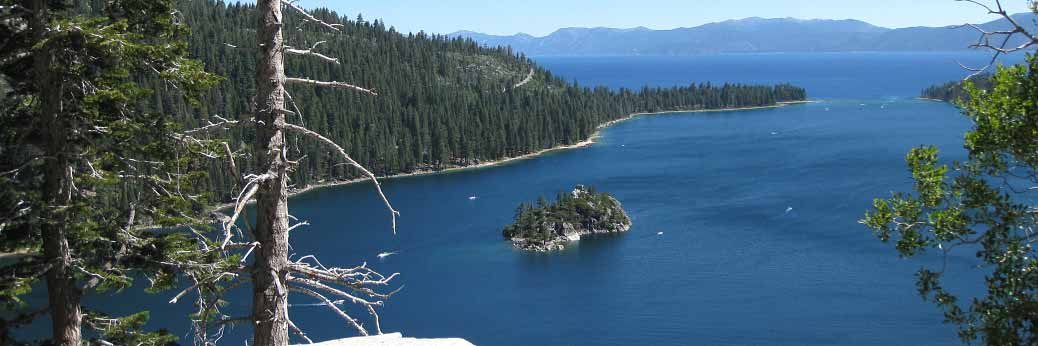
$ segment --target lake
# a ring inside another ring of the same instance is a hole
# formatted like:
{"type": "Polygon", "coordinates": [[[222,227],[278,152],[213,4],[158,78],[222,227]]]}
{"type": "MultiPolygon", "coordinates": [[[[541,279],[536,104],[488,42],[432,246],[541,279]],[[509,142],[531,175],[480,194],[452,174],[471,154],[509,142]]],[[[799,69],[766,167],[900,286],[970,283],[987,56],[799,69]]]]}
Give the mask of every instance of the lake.
{"type": "MultiPolygon", "coordinates": [[[[949,104],[914,99],[925,86],[966,76],[956,62],[983,63],[984,55],[953,53],[828,53],[824,54],[758,54],[675,57],[536,58],[553,72],[584,84],[617,87],[668,86],[693,82],[790,83],[806,87],[814,103],[767,110],[643,116],[605,129],[596,145],[489,168],[385,181],[386,191],[402,214],[398,235],[392,235],[387,215],[370,185],[360,184],[316,190],[292,199],[292,214],[314,225],[292,234],[295,254],[318,254],[323,262],[351,266],[366,261],[384,273],[399,272],[404,289],[382,309],[383,329],[419,337],[461,337],[481,345],[693,345],[944,345],[958,343],[954,327],[943,325],[940,310],[916,295],[914,271],[940,258],[900,260],[892,246],[880,242],[858,222],[875,197],[888,197],[891,191],[910,191],[911,179],[903,160],[910,147],[929,144],[940,145],[946,160],[963,159],[962,139],[971,124],[949,104]],[[587,240],[561,254],[529,254],[516,251],[500,235],[519,204],[575,187],[587,183],[618,197],[635,222],[628,234],[587,240]],[[375,256],[382,251],[400,252],[381,261],[375,256]]],[[[342,337],[351,332],[338,317],[321,307],[292,307],[293,320],[317,340],[342,337]]],[[[983,289],[968,253],[949,259],[949,287],[969,296],[983,289]]],[[[239,345],[244,331],[238,330],[222,342],[239,345]]],[[[165,313],[182,313],[191,307],[162,308],[165,313]]],[[[307,297],[292,296],[294,304],[310,303],[307,297]]]]}

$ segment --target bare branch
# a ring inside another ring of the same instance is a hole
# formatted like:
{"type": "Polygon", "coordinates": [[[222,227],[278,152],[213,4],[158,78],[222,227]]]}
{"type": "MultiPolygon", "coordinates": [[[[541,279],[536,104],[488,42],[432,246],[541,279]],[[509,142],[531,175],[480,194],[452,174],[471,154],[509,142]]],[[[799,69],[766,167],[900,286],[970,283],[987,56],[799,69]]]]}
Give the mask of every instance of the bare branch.
{"type": "Polygon", "coordinates": [[[311,279],[345,286],[356,292],[380,299],[388,299],[393,295],[400,291],[401,287],[387,294],[375,292],[371,287],[376,286],[387,286],[400,273],[395,273],[386,277],[377,272],[366,267],[366,264],[358,267],[345,269],[341,268],[321,269],[312,267],[304,263],[296,262],[288,267],[289,271],[311,279]]]}
{"type": "Polygon", "coordinates": [[[324,305],[328,307],[345,320],[363,336],[367,336],[370,334],[359,323],[358,321],[347,314],[340,309],[326,297],[312,290],[300,287],[290,287],[290,290],[310,296],[319,300],[324,303],[324,305]]]}
{"type": "Polygon", "coordinates": [[[305,226],[309,226],[311,224],[307,221],[303,221],[289,227],[288,231],[290,232],[296,229],[297,228],[305,226]]]}
{"type": "Polygon", "coordinates": [[[284,94],[287,100],[292,105],[295,112],[298,116],[300,123],[300,125],[306,126],[303,114],[294,100],[294,99],[290,93],[286,90],[285,89],[284,94]]]}
{"type": "Polygon", "coordinates": [[[308,265],[310,265],[304,262],[308,259],[313,261],[317,266],[319,268],[323,270],[328,270],[328,268],[323,265],[314,255],[309,255],[302,257],[294,263],[297,263],[295,264],[308,265]]]}
{"type": "Polygon", "coordinates": [[[331,63],[338,65],[340,64],[339,59],[330,57],[316,52],[315,51],[318,46],[327,42],[328,41],[319,41],[309,48],[305,50],[295,49],[288,47],[285,48],[285,52],[287,53],[304,56],[312,56],[331,63]]]}
{"type": "Polygon", "coordinates": [[[967,2],[972,3],[983,8],[988,11],[989,14],[995,14],[998,12],[994,10],[989,6],[978,1],[972,0],[957,0],[955,1],[963,2],[967,2]]]}
{"type": "Polygon", "coordinates": [[[297,283],[309,286],[350,301],[351,303],[365,306],[370,305],[380,306],[384,303],[380,301],[371,302],[322,283],[316,280],[296,277],[289,277],[289,282],[297,283]]]}
{"type": "MultiPolygon", "coordinates": [[[[1006,35],[1002,44],[999,49],[992,49],[996,52],[992,56],[989,62],[984,66],[980,68],[971,68],[966,66],[960,62],[957,62],[961,68],[974,72],[965,78],[968,80],[978,76],[984,73],[993,66],[994,66],[1000,56],[1004,54],[1004,47],[1006,46],[1013,36],[1011,35],[1006,35]]],[[[982,46],[978,44],[972,45],[971,48],[977,48],[985,46],[988,47],[992,47],[986,43],[982,46]]]]}
{"type": "Polygon", "coordinates": [[[375,310],[373,306],[369,305],[366,305],[367,309],[372,317],[375,324],[377,334],[383,334],[380,324],[380,317],[375,310]]]}
{"type": "Polygon", "coordinates": [[[224,222],[224,229],[225,237],[221,245],[221,249],[225,248],[230,243],[232,236],[232,228],[241,214],[244,208],[256,193],[258,190],[260,182],[270,179],[269,175],[264,174],[264,175],[254,177],[249,182],[237,198],[233,215],[224,222]]]}
{"type": "Polygon", "coordinates": [[[235,182],[237,184],[241,184],[241,175],[239,171],[235,162],[234,155],[228,143],[223,141],[223,146],[229,162],[229,166],[231,173],[237,178],[235,182]]]}
{"type": "Polygon", "coordinates": [[[222,273],[210,280],[199,281],[175,295],[168,303],[171,304],[176,304],[179,300],[181,298],[189,292],[197,288],[201,285],[208,282],[215,282],[221,280],[225,276],[237,276],[237,274],[229,273],[222,273]]]}
{"type": "MultiPolygon", "coordinates": [[[[30,206],[24,201],[18,201],[12,208],[12,210],[6,211],[4,218],[0,222],[0,232],[3,232],[6,227],[13,224],[20,224],[19,219],[23,216],[28,215],[31,210],[31,206],[30,206]]],[[[0,256],[1,259],[4,256],[0,256]]]]}
{"type": "Polygon", "coordinates": [[[18,173],[19,172],[23,169],[27,167],[37,160],[42,159],[45,157],[38,156],[32,158],[24,163],[18,166],[18,167],[8,171],[2,172],[0,172],[0,176],[6,176],[18,173]]]}
{"type": "Polygon", "coordinates": [[[379,316],[374,307],[383,305],[382,301],[371,302],[357,297],[335,288],[324,284],[318,281],[309,279],[290,277],[288,281],[302,284],[319,289],[333,295],[349,300],[351,303],[364,306],[371,316],[375,324],[377,333],[382,335],[379,316]]]}
{"type": "Polygon", "coordinates": [[[255,242],[251,244],[251,245],[240,261],[241,264],[244,264],[247,260],[248,258],[255,249],[261,245],[261,243],[257,242],[255,242]]]}
{"type": "Polygon", "coordinates": [[[336,32],[339,32],[341,27],[344,26],[341,24],[331,24],[324,21],[318,19],[309,13],[304,9],[295,4],[294,1],[286,0],[281,0],[282,4],[295,10],[304,17],[306,21],[316,23],[336,32]]]}
{"type": "Polygon", "coordinates": [[[310,130],[301,126],[286,123],[284,128],[294,131],[303,135],[314,139],[324,144],[329,146],[338,154],[352,166],[359,170],[374,183],[377,191],[384,203],[391,213],[392,223],[392,228],[395,235],[396,233],[396,219],[400,214],[392,205],[386,196],[377,177],[371,172],[361,165],[346,153],[344,149],[333,141],[316,132],[310,130]]]}
{"type": "Polygon", "coordinates": [[[224,130],[229,128],[251,124],[251,121],[244,121],[230,120],[217,116],[214,117],[221,121],[216,123],[210,122],[206,125],[201,127],[185,131],[183,133],[188,135],[207,132],[215,130],[224,130]]]}
{"type": "Polygon", "coordinates": [[[298,78],[288,77],[286,79],[286,83],[311,85],[321,87],[325,87],[355,90],[375,96],[379,96],[377,92],[371,89],[368,89],[347,83],[334,81],[321,81],[303,78],[298,78]]]}
{"type": "Polygon", "coordinates": [[[289,326],[293,332],[294,332],[302,338],[306,340],[309,344],[313,344],[314,342],[290,319],[287,319],[289,326]]]}
{"type": "Polygon", "coordinates": [[[1004,55],[1024,50],[1032,46],[1038,45],[1038,37],[1021,24],[1010,14],[1003,7],[1000,0],[995,0],[995,8],[976,0],[957,0],[955,1],[971,3],[984,9],[990,14],[997,15],[1008,22],[1012,26],[1012,30],[999,30],[989,31],[984,29],[977,25],[971,24],[965,24],[956,28],[968,27],[973,29],[980,33],[980,36],[975,44],[970,45],[970,48],[978,49],[979,48],[990,50],[994,52],[991,60],[985,66],[978,68],[971,68],[959,63],[961,67],[974,73],[970,74],[966,79],[972,78],[982,74],[994,66],[998,58],[1004,55]],[[1013,37],[1017,37],[1018,34],[1024,36],[1024,42],[1017,46],[1013,47],[1008,46],[1013,37]],[[991,44],[991,39],[1002,37],[1002,43],[998,45],[991,44]]]}

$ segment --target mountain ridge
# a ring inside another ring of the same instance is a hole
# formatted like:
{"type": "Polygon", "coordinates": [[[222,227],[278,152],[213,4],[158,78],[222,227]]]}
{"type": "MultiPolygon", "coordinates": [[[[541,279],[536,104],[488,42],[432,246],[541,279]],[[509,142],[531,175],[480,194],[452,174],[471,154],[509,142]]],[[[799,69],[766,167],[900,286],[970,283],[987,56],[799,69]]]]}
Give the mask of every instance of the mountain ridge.
{"type": "MultiPolygon", "coordinates": [[[[894,29],[877,26],[857,19],[812,19],[748,17],[673,29],[622,28],[595,27],[591,28],[573,27],[561,28],[547,35],[539,37],[523,33],[512,35],[490,35],[467,30],[450,33],[445,36],[468,38],[485,47],[506,46],[530,56],[635,55],[687,55],[717,53],[881,51],[962,51],[977,40],[979,34],[972,28],[960,26],[929,27],[921,26],[894,29]]],[[[1021,23],[1038,29],[1033,12],[1012,15],[1021,23]]],[[[1006,20],[1000,19],[978,25],[987,30],[1008,29],[1009,25],[1006,20]]]]}

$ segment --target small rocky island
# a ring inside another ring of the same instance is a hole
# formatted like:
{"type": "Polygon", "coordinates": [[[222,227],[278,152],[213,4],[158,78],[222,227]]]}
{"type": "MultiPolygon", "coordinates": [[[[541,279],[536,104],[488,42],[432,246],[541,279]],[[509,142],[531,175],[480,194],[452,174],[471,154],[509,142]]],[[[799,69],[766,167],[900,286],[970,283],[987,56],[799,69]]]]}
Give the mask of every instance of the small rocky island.
{"type": "Polygon", "coordinates": [[[503,235],[522,251],[547,252],[563,250],[568,244],[579,240],[586,235],[619,233],[629,231],[632,222],[617,199],[606,193],[597,193],[594,188],[578,185],[572,192],[559,192],[556,202],[550,204],[543,196],[536,206],[526,203],[520,205],[516,212],[515,222],[504,229],[503,235]]]}

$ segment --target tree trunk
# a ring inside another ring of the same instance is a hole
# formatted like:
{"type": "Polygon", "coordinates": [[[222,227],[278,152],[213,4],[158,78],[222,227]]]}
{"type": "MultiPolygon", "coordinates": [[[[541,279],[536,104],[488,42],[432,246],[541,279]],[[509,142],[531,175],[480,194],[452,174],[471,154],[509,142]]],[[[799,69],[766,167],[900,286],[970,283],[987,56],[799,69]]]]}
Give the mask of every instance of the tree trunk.
{"type": "Polygon", "coordinates": [[[257,4],[258,16],[257,36],[259,52],[257,64],[255,110],[257,136],[255,148],[256,165],[270,177],[260,184],[257,194],[257,223],[254,236],[260,244],[253,266],[253,298],[252,317],[254,321],[254,346],[283,346],[288,344],[287,285],[286,281],[288,257],[287,161],[284,131],[285,115],[283,48],[281,0],[258,0],[257,4]]]}
{"type": "MultiPolygon", "coordinates": [[[[81,330],[82,314],[80,304],[81,293],[75,282],[66,230],[66,217],[64,209],[71,201],[71,169],[69,165],[68,125],[61,113],[62,81],[48,71],[52,63],[52,53],[45,47],[35,53],[33,69],[39,96],[39,114],[35,128],[39,131],[43,141],[42,146],[46,159],[42,192],[42,208],[38,225],[41,229],[45,261],[53,265],[46,274],[50,314],[52,321],[52,338],[55,345],[78,346],[81,342],[81,330]]],[[[32,4],[33,16],[32,25],[36,42],[41,42],[45,39],[49,22],[49,10],[46,0],[34,0],[32,4]]]]}

